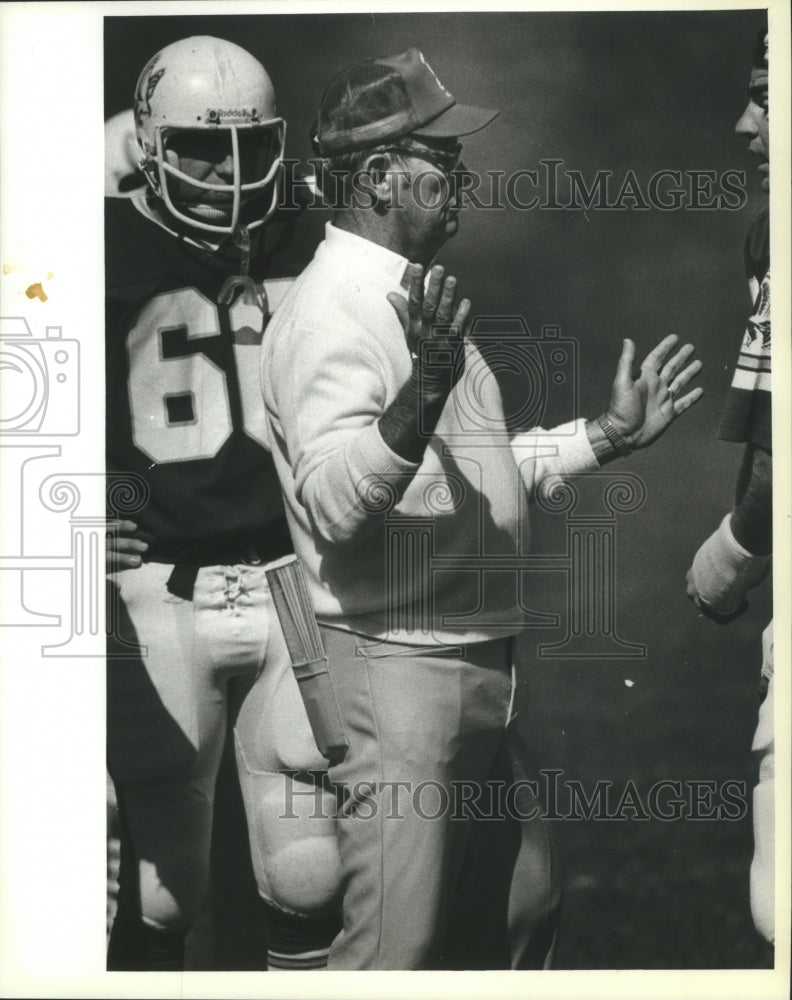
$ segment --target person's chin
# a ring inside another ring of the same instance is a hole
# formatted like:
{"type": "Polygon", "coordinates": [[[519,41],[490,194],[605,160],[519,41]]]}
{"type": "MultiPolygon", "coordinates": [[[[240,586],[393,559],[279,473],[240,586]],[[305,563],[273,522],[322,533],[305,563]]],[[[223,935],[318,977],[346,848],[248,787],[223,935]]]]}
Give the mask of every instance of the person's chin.
{"type": "Polygon", "coordinates": [[[446,238],[450,238],[456,234],[459,228],[459,218],[457,213],[451,213],[446,217],[445,224],[445,232],[446,238]]]}
{"type": "Polygon", "coordinates": [[[761,186],[764,191],[769,191],[769,163],[764,162],[759,165],[758,169],[761,176],[761,186]]]}
{"type": "Polygon", "coordinates": [[[436,224],[432,231],[431,241],[433,248],[432,257],[437,253],[444,244],[456,234],[458,227],[458,221],[447,217],[440,224],[436,224]]]}

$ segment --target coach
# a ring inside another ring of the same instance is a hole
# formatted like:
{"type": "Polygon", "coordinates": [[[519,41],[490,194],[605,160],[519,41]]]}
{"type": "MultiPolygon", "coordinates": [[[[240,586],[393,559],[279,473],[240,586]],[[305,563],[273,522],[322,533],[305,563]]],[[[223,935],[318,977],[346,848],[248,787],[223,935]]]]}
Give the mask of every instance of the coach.
{"type": "Polygon", "coordinates": [[[329,969],[436,969],[443,961],[470,825],[454,805],[455,788],[483,787],[502,748],[513,686],[512,639],[524,625],[515,560],[529,547],[528,497],[543,481],[582,472],[654,441],[702,392],[682,393],[700,364],[689,364],[692,346],[672,353],[677,339],[669,336],[648,355],[636,381],[631,374],[634,345],[625,339],[608,411],[599,419],[509,436],[496,381],[476,345],[463,339],[470,303],[457,300],[456,280],[431,264],[438,250],[458,229],[460,204],[452,189],[460,168],[460,137],[483,129],[497,113],[459,105],[415,48],[399,55],[360,63],[343,70],[324,91],[314,141],[324,164],[324,187],[335,181],[336,213],[312,262],[285,297],[264,340],[262,375],[274,453],[296,550],[305,564],[327,651],[332,684],[349,746],[344,760],[329,769],[340,796],[339,844],[343,869],[344,928],[331,947],[329,969]]]}

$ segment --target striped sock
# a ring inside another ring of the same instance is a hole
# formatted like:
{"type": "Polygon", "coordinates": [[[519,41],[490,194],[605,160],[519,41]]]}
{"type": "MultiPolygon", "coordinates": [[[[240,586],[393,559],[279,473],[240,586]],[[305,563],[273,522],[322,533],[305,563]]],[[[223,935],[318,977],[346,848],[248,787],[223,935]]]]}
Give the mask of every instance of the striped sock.
{"type": "Polygon", "coordinates": [[[318,919],[306,918],[287,913],[268,902],[260,900],[267,931],[267,961],[269,970],[313,970],[326,968],[329,947],[341,928],[341,913],[318,919]]]}

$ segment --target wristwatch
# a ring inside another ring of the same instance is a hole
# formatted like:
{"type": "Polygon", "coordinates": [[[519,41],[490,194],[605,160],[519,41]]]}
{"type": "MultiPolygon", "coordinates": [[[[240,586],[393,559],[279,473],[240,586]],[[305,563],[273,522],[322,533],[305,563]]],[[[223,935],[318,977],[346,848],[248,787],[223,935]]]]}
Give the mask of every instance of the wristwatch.
{"type": "Polygon", "coordinates": [[[598,418],[598,422],[601,428],[610,442],[620,455],[624,457],[630,455],[633,449],[626,440],[616,429],[605,414],[598,418]]]}

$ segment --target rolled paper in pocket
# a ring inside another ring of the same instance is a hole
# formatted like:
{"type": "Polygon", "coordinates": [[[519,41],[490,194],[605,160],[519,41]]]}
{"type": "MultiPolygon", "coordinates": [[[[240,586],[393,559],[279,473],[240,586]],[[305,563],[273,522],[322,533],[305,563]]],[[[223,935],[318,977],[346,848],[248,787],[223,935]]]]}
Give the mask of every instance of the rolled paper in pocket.
{"type": "Polygon", "coordinates": [[[348,745],[334,692],[330,680],[327,658],[309,594],[304,569],[297,556],[288,556],[266,568],[265,572],[313,735],[319,751],[331,764],[338,763],[344,758],[348,745]]]}

